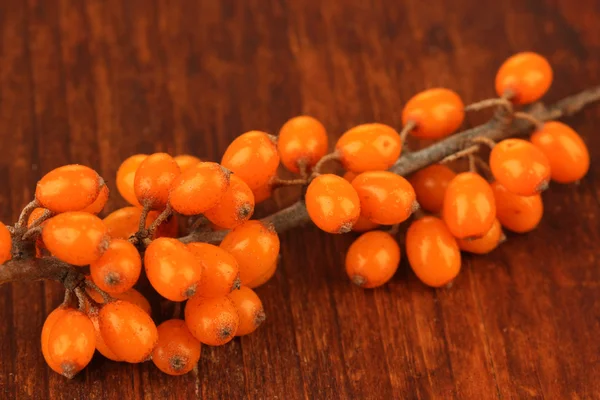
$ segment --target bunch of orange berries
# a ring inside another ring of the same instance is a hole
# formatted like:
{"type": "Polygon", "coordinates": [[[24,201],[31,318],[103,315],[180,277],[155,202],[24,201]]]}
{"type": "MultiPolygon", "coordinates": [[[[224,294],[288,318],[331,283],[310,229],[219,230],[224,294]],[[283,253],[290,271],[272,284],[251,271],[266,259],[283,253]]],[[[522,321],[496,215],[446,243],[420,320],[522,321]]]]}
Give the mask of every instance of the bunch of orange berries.
{"type": "MultiPolygon", "coordinates": [[[[351,129],[339,138],[336,148],[339,159],[348,171],[343,179],[336,176],[321,175],[308,186],[306,201],[311,218],[320,228],[329,232],[367,231],[352,244],[346,256],[346,270],[353,283],[366,288],[378,287],[392,278],[400,263],[400,248],[390,232],[374,229],[381,225],[395,225],[404,221],[419,207],[433,215],[421,215],[412,222],[406,233],[405,243],[409,264],[419,279],[429,286],[440,287],[450,283],[459,273],[461,265],[460,250],[481,255],[490,252],[505,239],[502,228],[521,233],[534,229],[542,218],[543,206],[540,193],[547,188],[550,180],[562,183],[577,182],[587,173],[590,161],[587,147],[579,135],[565,124],[553,121],[543,123],[524,113],[515,113],[508,117],[525,118],[537,126],[529,140],[510,138],[496,143],[476,137],[472,143],[482,142],[490,146],[489,166],[479,158],[489,175],[490,182],[479,175],[472,162],[469,171],[457,173],[444,164],[432,165],[417,172],[407,180],[385,170],[393,165],[402,150],[402,135],[409,134],[421,139],[441,139],[450,135],[462,124],[467,109],[457,94],[447,89],[437,88],[419,93],[408,102],[403,111],[404,133],[400,134],[390,127],[379,124],[364,125],[351,129]]],[[[536,53],[519,53],[505,61],[496,75],[496,91],[500,98],[486,103],[497,105],[508,103],[508,112],[512,113],[512,107],[537,101],[549,89],[552,79],[552,70],[546,59],[536,53]]],[[[479,147],[475,146],[464,156],[472,157],[479,147]]],[[[448,162],[458,157],[447,157],[448,162]]]]}
{"type": "Polygon", "coordinates": [[[279,251],[279,237],[272,227],[256,220],[250,220],[254,210],[254,194],[244,181],[219,164],[201,161],[191,156],[172,157],[163,153],[148,155],[136,155],[123,162],[117,174],[117,186],[123,196],[132,206],[118,209],[101,220],[97,215],[105,206],[110,193],[102,178],[93,169],[80,165],[67,165],[49,172],[38,182],[34,201],[28,207],[27,224],[11,227],[0,225],[0,262],[4,263],[12,258],[18,245],[26,240],[35,243],[35,256],[56,258],[68,266],[81,268],[83,280],[74,288],[67,289],[65,302],[48,316],[42,330],[42,350],[49,367],[70,379],[88,364],[96,350],[111,360],[137,363],[151,359],[162,372],[174,375],[186,374],[198,363],[202,344],[218,346],[256,330],[266,317],[261,301],[253,289],[265,283],[275,273],[279,251]],[[185,216],[201,214],[219,228],[231,229],[219,246],[206,243],[184,243],[178,240],[179,226],[174,213],[185,216]],[[151,285],[163,298],[176,302],[185,302],[185,319],[170,319],[157,327],[151,317],[150,303],[134,288],[143,270],[151,285]],[[78,307],[73,307],[74,294],[78,300],[78,307]]]}
{"type": "MultiPolygon", "coordinates": [[[[366,289],[381,286],[395,275],[402,254],[393,234],[420,208],[433,215],[415,217],[406,233],[406,251],[411,268],[425,284],[436,287],[446,285],[458,275],[461,265],[460,250],[482,255],[493,250],[504,238],[502,228],[521,233],[534,229],[543,215],[541,194],[551,179],[564,184],[582,179],[589,167],[589,154],[583,141],[570,127],[558,122],[537,123],[530,141],[509,138],[498,143],[473,139],[474,152],[459,151],[451,159],[464,155],[473,158],[481,142],[491,146],[488,181],[478,174],[473,162],[467,172],[456,173],[443,163],[428,166],[407,179],[390,171],[400,157],[406,136],[438,140],[453,134],[462,124],[468,108],[452,90],[437,88],[418,93],[404,106],[402,132],[381,123],[362,124],[347,131],[338,139],[334,151],[328,154],[328,136],[322,124],[312,117],[300,116],[287,121],[276,137],[260,131],[245,132],[229,145],[219,165],[189,155],[174,157],[164,153],[134,155],[121,164],[115,181],[119,192],[131,206],[114,211],[103,219],[98,218],[110,195],[104,180],[91,168],[72,164],[50,171],[38,182],[35,201],[28,205],[14,228],[0,224],[0,264],[21,256],[22,241],[35,243],[35,257],[52,257],[81,270],[84,277],[76,288],[67,288],[65,302],[48,316],[42,331],[42,350],[48,365],[57,372],[71,378],[89,363],[96,349],[111,360],[135,363],[151,359],[161,371],[176,375],[189,372],[199,360],[201,344],[217,346],[254,331],[266,317],[260,300],[253,289],[268,281],[276,272],[280,243],[273,226],[251,218],[256,204],[270,197],[275,188],[290,185],[304,186],[303,198],[309,218],[321,229],[329,233],[364,232],[348,249],[345,268],[352,282],[366,289]],[[157,293],[174,302],[185,302],[185,319],[170,319],[157,327],[151,317],[150,303],[134,287],[143,272],[157,293]],[[178,239],[181,216],[194,220],[192,230],[229,230],[219,246],[178,239]],[[338,160],[347,172],[342,176],[321,172],[326,161],[338,160]],[[301,178],[285,181],[276,176],[280,163],[301,178]]],[[[533,118],[529,114],[513,113],[512,107],[537,101],[549,88],[553,73],[546,59],[534,53],[520,53],[508,59],[497,72],[496,88],[499,98],[487,103],[501,106],[509,118],[533,118]]]]}

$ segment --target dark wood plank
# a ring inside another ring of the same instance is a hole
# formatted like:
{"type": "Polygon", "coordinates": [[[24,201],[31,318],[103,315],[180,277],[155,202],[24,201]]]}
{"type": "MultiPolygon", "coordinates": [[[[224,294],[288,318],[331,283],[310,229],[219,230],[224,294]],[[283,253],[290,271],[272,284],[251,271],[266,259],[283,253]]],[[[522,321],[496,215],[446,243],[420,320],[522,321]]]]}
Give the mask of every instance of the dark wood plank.
{"type": "MultiPolygon", "coordinates": [[[[116,191],[114,177],[120,161],[133,154],[161,151],[218,160],[229,142],[246,130],[261,129],[275,134],[287,118],[304,113],[315,116],[327,126],[331,147],[342,131],[359,123],[377,121],[400,127],[402,105],[415,93],[427,87],[446,86],[459,92],[467,103],[494,95],[493,80],[498,65],[513,52],[532,49],[548,56],[555,70],[555,82],[547,98],[553,100],[598,83],[600,63],[600,29],[595,18],[600,6],[596,0],[538,0],[483,3],[475,0],[459,0],[449,3],[373,1],[183,1],[15,0],[0,4],[0,150],[0,216],[3,222],[15,220],[21,207],[31,199],[37,178],[60,164],[75,162],[94,166],[105,178],[113,194],[107,207],[110,211],[125,204],[116,191]]],[[[48,369],[40,353],[39,334],[45,317],[61,300],[62,290],[57,284],[17,284],[0,287],[0,398],[170,399],[191,398],[423,398],[596,398],[600,392],[600,345],[596,339],[599,324],[600,250],[600,174],[595,161],[580,185],[554,185],[544,196],[546,212],[538,230],[526,235],[510,235],[507,243],[486,257],[464,257],[463,270],[452,288],[432,290],[419,283],[404,258],[396,276],[383,288],[366,292],[350,285],[344,270],[344,254],[354,236],[334,237],[309,226],[282,235],[281,263],[274,279],[258,290],[268,314],[267,323],[256,333],[219,348],[204,347],[199,367],[183,378],[162,375],[151,363],[136,365],[112,363],[97,355],[85,372],[69,383],[48,369]]],[[[585,137],[594,161],[600,159],[600,138],[595,133],[600,111],[597,106],[567,121],[585,137]]],[[[256,210],[261,216],[292,202],[298,191],[283,190],[256,210]]],[[[151,297],[157,322],[170,317],[173,309],[155,296],[151,297]]],[[[469,115],[465,125],[482,122],[489,114],[469,115]]]]}

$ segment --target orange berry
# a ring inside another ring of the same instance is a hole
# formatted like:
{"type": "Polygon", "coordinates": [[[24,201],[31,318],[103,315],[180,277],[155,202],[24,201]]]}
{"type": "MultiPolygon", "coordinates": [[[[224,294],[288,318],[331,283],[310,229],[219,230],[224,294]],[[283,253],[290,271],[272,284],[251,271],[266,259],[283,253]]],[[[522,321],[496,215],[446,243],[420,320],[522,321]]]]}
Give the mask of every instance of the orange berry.
{"type": "MultiPolygon", "coordinates": [[[[140,217],[142,210],[137,207],[124,207],[113,212],[105,217],[103,221],[107,228],[107,232],[110,237],[114,239],[127,239],[138,231],[140,217]]],[[[178,225],[177,220],[174,215],[160,225],[154,234],[154,238],[165,237],[176,237],[178,234],[178,225]]],[[[156,211],[150,211],[146,220],[145,228],[148,228],[156,219],[160,213],[156,211]]]]}
{"type": "Polygon", "coordinates": [[[214,224],[227,229],[231,229],[250,219],[254,211],[254,195],[246,183],[234,174],[230,175],[230,182],[229,187],[217,205],[205,211],[203,215],[214,224]]]}
{"type": "Polygon", "coordinates": [[[161,296],[173,301],[183,301],[196,293],[202,277],[202,269],[200,264],[194,255],[187,249],[186,245],[175,239],[167,238],[160,238],[155,240],[147,247],[144,258],[144,264],[147,277],[154,288],[161,296]]]}
{"type": "Polygon", "coordinates": [[[305,197],[305,201],[308,213],[312,221],[321,229],[330,233],[344,233],[349,232],[358,219],[360,214],[360,199],[355,189],[348,181],[338,176],[331,174],[325,174],[316,177],[308,186],[305,197]]]}
{"type": "Polygon", "coordinates": [[[385,225],[391,225],[400,223],[406,220],[412,213],[418,209],[415,192],[410,183],[403,177],[388,171],[370,171],[359,174],[352,182],[352,185],[358,195],[360,202],[360,214],[373,222],[385,225]]]}
{"type": "MultiPolygon", "coordinates": [[[[134,304],[138,306],[150,316],[152,313],[151,306],[149,302],[140,292],[133,288],[132,288],[122,293],[110,294],[113,298],[134,304]]],[[[97,291],[93,290],[88,290],[88,294],[97,302],[101,304],[104,302],[102,297],[97,291]]]]}
{"type": "Polygon", "coordinates": [[[186,303],[185,310],[185,321],[188,328],[194,337],[202,343],[213,346],[217,346],[222,345],[232,340],[238,328],[240,321],[237,311],[232,301],[226,296],[211,298],[205,298],[198,296],[194,296],[186,303]]]}
{"type": "Polygon", "coordinates": [[[495,81],[495,85],[498,96],[502,96],[508,92],[512,93],[511,101],[517,104],[528,104],[538,100],[548,91],[553,79],[553,72],[551,67],[546,58],[538,54],[531,52],[521,52],[510,57],[502,64],[497,73],[495,81]]]}
{"type": "Polygon", "coordinates": [[[50,355],[49,348],[49,338],[51,333],[54,326],[58,320],[72,309],[62,306],[60,306],[54,310],[47,316],[42,328],[41,335],[41,348],[43,356],[46,362],[51,369],[57,373],[62,375],[63,373],[62,367],[60,363],[55,361],[50,355]]]}
{"type": "Polygon", "coordinates": [[[65,262],[78,266],[85,266],[99,259],[108,247],[109,241],[106,228],[101,219],[94,215],[82,212],[66,212],[57,215],[47,221],[43,229],[42,234],[43,241],[48,250],[56,257],[65,262]]]}
{"type": "Polygon", "coordinates": [[[105,357],[114,361],[121,361],[107,345],[101,335],[99,325],[98,314],[91,311],[88,315],[94,327],[95,333],[96,343],[95,341],[96,350],[101,353],[105,357]]]}
{"type": "Polygon", "coordinates": [[[278,262],[276,260],[262,275],[247,283],[244,285],[246,286],[253,289],[258,287],[264,284],[271,279],[274,275],[277,269],[278,262]]]}
{"type": "Polygon", "coordinates": [[[158,333],[158,342],[152,353],[152,362],[163,372],[170,375],[182,375],[191,371],[198,362],[201,354],[201,344],[191,333],[187,327],[184,320],[176,319],[172,319],[164,322],[157,327],[158,333]]]}
{"type": "Polygon", "coordinates": [[[492,150],[490,156],[490,167],[495,179],[510,191],[523,196],[530,196],[539,193],[547,188],[551,176],[550,163],[548,159],[543,152],[531,143],[525,140],[512,138],[499,142],[492,150]]]}
{"type": "Polygon", "coordinates": [[[533,230],[539,223],[543,215],[543,204],[541,196],[539,194],[532,196],[519,196],[509,191],[498,182],[492,182],[491,187],[494,194],[497,211],[497,217],[502,226],[511,231],[520,233],[524,233],[533,230]]]}
{"type": "Polygon", "coordinates": [[[49,332],[47,348],[49,356],[56,365],[60,366],[61,374],[70,379],[89,364],[93,356],[95,350],[96,338],[94,327],[90,319],[87,315],[80,311],[70,309],[57,318],[49,332]]]}
{"type": "Polygon", "coordinates": [[[165,153],[156,153],[149,156],[142,161],[136,171],[134,181],[134,189],[137,200],[140,204],[145,205],[155,210],[160,210],[165,208],[169,199],[169,192],[172,184],[180,174],[180,170],[174,159],[169,155],[165,153]]]}
{"type": "Polygon", "coordinates": [[[568,183],[575,182],[583,178],[589,169],[590,161],[589,153],[586,145],[582,139],[575,131],[565,124],[554,121],[544,123],[541,129],[534,132],[531,137],[532,144],[541,150],[549,160],[552,180],[562,183],[568,183]]]}
{"type": "Polygon", "coordinates": [[[235,336],[243,336],[253,332],[266,320],[266,315],[261,301],[255,292],[248,287],[242,286],[239,290],[235,290],[227,296],[232,302],[236,309],[239,317],[239,325],[235,334],[235,336]]]}
{"type": "Polygon", "coordinates": [[[4,224],[0,223],[0,265],[12,258],[11,252],[12,248],[12,240],[10,232],[4,224]]]}
{"type": "Polygon", "coordinates": [[[392,166],[400,156],[402,145],[400,137],[396,130],[389,126],[378,123],[371,123],[357,126],[345,132],[338,140],[336,146],[336,150],[340,155],[340,159],[345,169],[358,173],[367,171],[378,170],[386,170],[392,166]]]}
{"type": "Polygon", "coordinates": [[[381,231],[374,231],[363,234],[353,242],[348,251],[346,256],[345,263],[346,271],[353,283],[363,288],[374,288],[382,285],[391,279],[398,267],[400,262],[400,249],[396,241],[389,233],[381,231]]]}
{"type": "Polygon", "coordinates": [[[312,117],[308,116],[297,116],[287,121],[280,130],[277,145],[282,162],[287,169],[295,173],[300,173],[299,165],[302,163],[307,169],[311,168],[327,153],[328,141],[327,133],[324,127],[319,121],[312,117]]]}
{"type": "Polygon", "coordinates": [[[425,217],[413,222],[407,231],[405,244],[408,259],[411,267],[419,279],[427,285],[434,287],[440,287],[445,285],[454,279],[459,273],[461,266],[461,260],[460,251],[456,241],[442,220],[434,217],[425,217]]]}
{"type": "Polygon", "coordinates": [[[98,315],[100,332],[106,344],[116,357],[130,363],[137,363],[147,360],[155,346],[158,340],[158,335],[156,326],[148,314],[135,304],[119,300],[102,305],[98,315]]]}
{"type": "Polygon", "coordinates": [[[496,248],[499,244],[505,240],[505,239],[500,222],[496,219],[493,224],[491,229],[481,238],[471,240],[457,239],[458,246],[461,250],[476,254],[485,254],[490,252],[496,248]]]}
{"type": "Polygon", "coordinates": [[[271,184],[267,184],[265,185],[260,187],[256,189],[252,190],[255,204],[258,204],[268,199],[272,196],[273,188],[271,184]]]}
{"type": "Polygon", "coordinates": [[[488,182],[476,173],[469,172],[465,172],[457,175],[448,185],[445,196],[442,216],[450,232],[456,237],[460,239],[472,239],[484,236],[491,228],[496,217],[496,208],[493,193],[488,182]]]}
{"type": "Polygon", "coordinates": [[[132,288],[139,278],[141,270],[141,259],[136,247],[127,240],[119,239],[113,239],[110,243],[105,253],[97,260],[90,264],[90,270],[91,276],[95,284],[103,290],[109,293],[121,293],[132,288]]]}
{"type": "Polygon", "coordinates": [[[410,121],[416,123],[416,127],[412,129],[410,133],[418,138],[427,139],[440,139],[453,133],[459,128],[463,121],[465,116],[464,105],[459,95],[453,91],[445,88],[433,88],[421,92],[412,97],[406,104],[403,110],[402,117],[404,126],[410,121]]]}
{"type": "Polygon", "coordinates": [[[206,243],[191,243],[187,245],[188,250],[195,256],[202,269],[202,277],[197,292],[201,297],[217,297],[226,295],[240,286],[240,275],[238,263],[234,257],[226,251],[216,246],[206,243]]]}
{"type": "Polygon", "coordinates": [[[175,157],[174,158],[175,162],[177,163],[182,173],[187,170],[203,161],[194,156],[190,155],[180,155],[175,157]]]}
{"type": "Polygon", "coordinates": [[[230,173],[217,163],[207,162],[203,162],[191,168],[177,177],[172,184],[169,201],[174,210],[185,215],[197,215],[203,213],[213,207],[217,206],[227,191],[230,183],[229,179],[230,173]]]}
{"type": "Polygon", "coordinates": [[[457,174],[447,166],[440,164],[433,164],[417,172],[408,179],[415,191],[417,200],[420,206],[425,210],[432,213],[437,213],[441,212],[447,187],[450,182],[457,174]]]}
{"type": "Polygon", "coordinates": [[[237,260],[242,285],[252,281],[266,273],[277,260],[280,247],[280,243],[279,238],[272,225],[266,225],[260,221],[256,220],[251,220],[235,228],[229,232],[220,244],[220,248],[231,254],[237,260]]]}
{"type": "MultiPolygon", "coordinates": [[[[380,226],[380,225],[376,223],[371,221],[367,218],[361,214],[358,219],[352,227],[352,231],[357,232],[366,232],[374,229],[380,226]]],[[[351,171],[347,171],[343,176],[344,179],[351,183],[352,183],[358,174],[351,171]]]]}
{"type": "Polygon", "coordinates": [[[96,171],[86,166],[74,164],[60,167],[53,170],[48,173],[38,182],[35,195],[36,199],[41,206],[57,213],[72,211],[79,211],[91,205],[97,198],[101,188],[104,184],[103,180],[96,171]]]}
{"type": "Polygon", "coordinates": [[[105,206],[108,200],[109,196],[109,190],[107,185],[103,185],[100,190],[99,194],[95,201],[89,206],[81,211],[86,212],[93,214],[97,214],[101,212],[105,206]]]}
{"type": "Polygon", "coordinates": [[[221,164],[240,177],[253,191],[268,184],[271,179],[275,176],[280,160],[275,143],[265,132],[257,131],[249,131],[239,136],[229,145],[222,158],[221,164]]]}
{"type": "Polygon", "coordinates": [[[149,155],[144,154],[137,154],[126,159],[120,166],[116,175],[116,182],[117,188],[122,197],[129,203],[134,206],[141,206],[136,196],[134,188],[134,181],[136,172],[140,165],[149,155]]]}

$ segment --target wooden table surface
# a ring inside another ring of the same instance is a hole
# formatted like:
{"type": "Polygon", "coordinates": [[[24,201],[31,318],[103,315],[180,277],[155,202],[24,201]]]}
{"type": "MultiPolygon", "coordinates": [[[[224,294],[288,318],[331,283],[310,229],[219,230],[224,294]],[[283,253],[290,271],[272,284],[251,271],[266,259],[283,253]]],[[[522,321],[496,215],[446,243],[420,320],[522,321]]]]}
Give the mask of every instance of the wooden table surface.
{"type": "MultiPolygon", "coordinates": [[[[530,49],[548,56],[555,70],[555,82],[546,99],[550,102],[600,82],[600,4],[597,0],[431,1],[354,0],[150,1],[5,0],[0,7],[0,219],[11,223],[32,196],[36,181],[48,170],[66,163],[83,163],[95,168],[105,177],[113,194],[107,209],[123,207],[113,180],[120,162],[133,153],[163,151],[175,154],[187,153],[218,161],[229,142],[242,132],[258,128],[275,134],[287,118],[300,114],[311,114],[325,123],[332,142],[346,129],[360,123],[377,121],[401,127],[401,107],[416,91],[440,85],[459,91],[466,103],[492,96],[495,70],[509,54],[530,49]]],[[[353,236],[334,237],[309,226],[282,234],[281,263],[275,278],[259,289],[268,317],[264,326],[252,335],[215,349],[205,346],[197,372],[180,378],[163,375],[150,363],[138,365],[116,364],[97,356],[86,370],[70,382],[48,369],[40,353],[39,337],[44,318],[61,301],[62,289],[54,284],[28,283],[5,285],[0,290],[0,399],[147,399],[222,398],[291,399],[514,398],[583,399],[600,398],[600,201],[600,106],[593,106],[567,121],[584,136],[594,159],[588,176],[578,185],[553,185],[544,195],[546,213],[537,231],[524,235],[509,235],[509,241],[487,257],[464,256],[463,270],[451,289],[432,290],[419,283],[404,259],[394,279],[381,289],[365,291],[350,285],[343,268],[344,254],[353,236]]],[[[293,202],[293,190],[260,207],[262,215],[293,202]]],[[[465,125],[483,122],[486,117],[474,116],[465,125]]],[[[156,312],[162,310],[159,300],[153,299],[156,312]]]]}

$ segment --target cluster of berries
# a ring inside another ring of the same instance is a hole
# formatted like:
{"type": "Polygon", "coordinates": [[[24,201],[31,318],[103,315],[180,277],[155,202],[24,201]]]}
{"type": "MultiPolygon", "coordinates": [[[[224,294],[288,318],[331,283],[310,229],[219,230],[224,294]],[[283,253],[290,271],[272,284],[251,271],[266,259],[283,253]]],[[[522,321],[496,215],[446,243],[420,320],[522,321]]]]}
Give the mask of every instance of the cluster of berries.
{"type": "MultiPolygon", "coordinates": [[[[101,220],[98,216],[110,195],[104,180],[92,169],[79,165],[62,166],[46,174],[37,184],[36,197],[13,228],[0,224],[0,263],[23,256],[23,242],[35,243],[35,257],[53,257],[72,267],[81,267],[81,283],[66,291],[65,302],[48,316],[42,331],[42,350],[48,365],[57,372],[71,378],[89,363],[95,350],[112,360],[136,363],[150,359],[167,374],[184,374],[192,369],[200,357],[201,344],[216,346],[254,331],[266,317],[260,300],[252,289],[269,280],[276,272],[280,243],[273,226],[251,218],[256,204],[269,198],[277,186],[302,185],[307,215],[321,230],[336,234],[352,231],[364,233],[349,247],[345,266],[351,281],[364,288],[374,288],[387,282],[397,270],[402,255],[393,233],[420,208],[433,215],[415,218],[406,232],[406,252],[413,271],[425,284],[436,287],[450,283],[461,270],[460,250],[484,255],[503,241],[503,228],[524,233],[536,227],[544,211],[540,195],[551,179],[564,184],[582,179],[589,167],[589,154],[583,141],[570,127],[558,122],[538,122],[530,140],[508,139],[496,143],[480,138],[443,162],[468,155],[473,161],[468,172],[456,173],[441,162],[423,169],[407,179],[388,170],[399,160],[406,137],[439,140],[452,134],[462,125],[467,108],[455,92],[437,87],[415,95],[404,107],[402,132],[381,123],[362,124],[347,131],[338,139],[334,151],[328,154],[328,136],[322,124],[312,117],[300,116],[287,121],[276,137],[260,131],[245,132],[229,145],[220,164],[202,161],[190,155],[174,157],[164,153],[134,155],[121,164],[115,181],[119,192],[131,206],[114,211],[101,220]],[[148,301],[134,288],[143,270],[153,288],[165,299],[185,303],[185,320],[171,319],[155,327],[148,301]],[[192,229],[229,230],[219,245],[178,240],[180,217],[190,217],[192,229]],[[479,159],[489,176],[487,181],[476,172],[474,154],[483,142],[491,148],[489,164],[479,159]],[[338,160],[347,172],[342,176],[321,172],[326,161],[338,160]],[[286,181],[276,176],[280,163],[301,178],[286,181]],[[80,301],[74,307],[73,294],[80,301]]],[[[498,97],[486,103],[500,106],[509,118],[533,118],[512,108],[538,100],[549,89],[553,73],[546,59],[534,53],[520,53],[506,60],[495,79],[498,97]]]]}
{"type": "MultiPolygon", "coordinates": [[[[521,233],[534,229],[542,218],[543,206],[540,193],[547,188],[551,179],[560,183],[576,182],[585,175],[589,167],[589,155],[586,145],[577,133],[565,124],[553,121],[543,123],[534,120],[531,115],[517,112],[508,117],[525,118],[537,126],[529,140],[510,138],[497,143],[475,137],[472,143],[483,142],[491,148],[488,164],[473,155],[480,149],[477,144],[463,154],[482,164],[488,174],[489,181],[478,174],[474,162],[470,163],[470,170],[457,174],[445,164],[436,164],[420,170],[407,180],[386,170],[394,164],[402,148],[402,136],[409,134],[421,139],[441,139],[455,132],[463,121],[466,109],[458,95],[447,89],[431,89],[415,95],[406,105],[403,111],[404,130],[401,135],[390,127],[379,124],[363,125],[352,129],[340,137],[336,147],[339,160],[348,171],[343,179],[332,175],[321,175],[310,183],[305,198],[311,219],[322,229],[333,233],[351,230],[362,232],[372,230],[381,225],[396,225],[406,220],[419,207],[433,215],[421,215],[412,222],[406,233],[405,243],[409,264],[419,279],[429,286],[439,287],[450,283],[459,273],[461,265],[460,250],[483,255],[491,251],[505,239],[502,228],[521,233]]],[[[389,232],[378,230],[365,233],[352,244],[346,256],[346,272],[355,284],[367,288],[380,286],[392,277],[399,265],[401,249],[393,236],[394,229],[389,232]]],[[[496,79],[496,91],[501,98],[486,103],[507,108],[536,101],[549,89],[552,79],[552,71],[546,59],[535,53],[520,53],[509,58],[499,69],[496,79]]],[[[450,156],[448,161],[458,158],[450,156]]]]}
{"type": "Polygon", "coordinates": [[[16,258],[22,258],[22,242],[35,243],[35,258],[52,257],[71,267],[81,268],[82,281],[73,289],[67,289],[64,303],[47,317],[42,330],[42,350],[49,367],[70,379],[88,364],[96,350],[111,360],[135,363],[151,359],[162,372],[175,375],[187,373],[198,363],[201,344],[217,346],[256,330],[266,317],[261,301],[252,289],[266,282],[275,272],[279,250],[279,238],[273,228],[257,220],[250,220],[254,209],[254,196],[247,184],[222,166],[187,156],[174,157],[161,153],[149,155],[136,155],[123,162],[117,174],[117,186],[121,194],[132,206],[118,209],[102,219],[97,216],[107,202],[109,191],[103,179],[94,170],[82,165],[67,165],[49,172],[38,182],[34,201],[24,211],[26,224],[9,227],[0,224],[0,263],[8,262],[19,248],[16,258]],[[231,229],[219,246],[206,243],[182,243],[179,239],[179,225],[173,210],[184,216],[202,214],[219,229],[231,229]],[[151,316],[150,303],[134,288],[143,270],[151,285],[162,297],[175,302],[185,301],[185,320],[172,319],[156,326],[151,316]],[[80,302],[73,305],[73,293],[80,302]]]}

